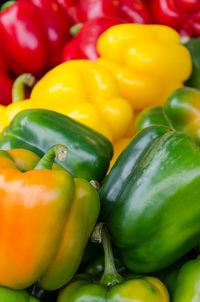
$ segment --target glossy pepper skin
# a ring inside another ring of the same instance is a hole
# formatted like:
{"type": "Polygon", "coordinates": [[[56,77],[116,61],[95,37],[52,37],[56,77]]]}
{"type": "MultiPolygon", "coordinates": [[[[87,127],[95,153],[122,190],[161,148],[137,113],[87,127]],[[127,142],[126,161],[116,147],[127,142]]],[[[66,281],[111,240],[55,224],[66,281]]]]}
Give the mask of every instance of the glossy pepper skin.
{"type": "Polygon", "coordinates": [[[38,75],[42,75],[47,70],[59,63],[60,61],[62,49],[69,37],[69,27],[70,27],[67,15],[56,0],[30,0],[32,1],[19,0],[0,13],[0,35],[3,52],[3,56],[9,69],[17,74],[28,72],[38,75]]]}
{"type": "Polygon", "coordinates": [[[3,105],[7,105],[11,103],[12,95],[12,89],[13,81],[10,77],[0,70],[0,104],[3,105]]]}
{"type": "Polygon", "coordinates": [[[109,241],[106,242],[107,238],[103,233],[103,242],[105,254],[105,267],[104,272],[101,279],[97,281],[93,279],[90,275],[82,275],[75,277],[75,280],[65,287],[61,292],[58,298],[57,302],[71,302],[86,301],[91,302],[95,301],[102,302],[107,301],[114,302],[118,301],[121,302],[125,301],[136,302],[169,302],[169,298],[168,293],[163,283],[159,279],[152,277],[135,278],[135,279],[126,280],[119,275],[116,270],[113,258],[111,246],[109,241]]]}
{"type": "Polygon", "coordinates": [[[190,0],[192,1],[184,0],[147,0],[153,17],[153,22],[160,24],[166,25],[172,27],[178,31],[182,36],[187,36],[191,37],[196,36],[200,36],[200,0],[190,0]]]}
{"type": "Polygon", "coordinates": [[[124,23],[124,21],[120,18],[101,16],[103,17],[97,17],[87,21],[88,22],[84,23],[79,33],[70,41],[66,44],[63,50],[62,55],[62,62],[71,60],[84,59],[88,59],[94,61],[98,60],[97,43],[98,39],[102,33],[110,27],[119,24],[124,23]]]}
{"type": "Polygon", "coordinates": [[[200,230],[200,207],[198,199],[200,183],[200,154],[199,149],[188,135],[181,132],[172,131],[168,128],[160,126],[153,126],[146,128],[139,132],[125,150],[123,151],[108,175],[100,191],[102,219],[107,222],[109,231],[114,242],[119,250],[121,260],[129,270],[138,273],[148,273],[158,271],[170,265],[180,258],[195,246],[199,242],[200,230]],[[181,207],[181,214],[177,219],[177,212],[181,207]]]}
{"type": "Polygon", "coordinates": [[[200,50],[200,38],[196,38],[192,39],[184,45],[189,49],[192,59],[192,73],[190,77],[186,82],[185,85],[190,87],[200,89],[200,50]]]}
{"type": "Polygon", "coordinates": [[[200,262],[199,258],[194,260],[188,261],[188,262],[184,264],[180,270],[178,277],[177,284],[175,292],[173,301],[176,302],[182,302],[199,301],[199,294],[200,288],[199,290],[200,274],[200,262]]]}
{"type": "MultiPolygon", "coordinates": [[[[69,172],[61,168],[51,170],[55,155],[59,159],[63,161],[67,153],[67,149],[61,145],[55,145],[50,149],[33,169],[23,173],[19,170],[21,164],[16,162],[12,155],[13,150],[0,152],[0,189],[1,199],[0,203],[2,224],[0,238],[1,245],[0,258],[0,266],[1,270],[0,283],[5,286],[15,289],[21,289],[26,288],[38,280],[41,287],[48,290],[53,290],[61,287],[71,279],[79,266],[83,253],[86,244],[97,219],[99,211],[99,197],[97,192],[90,183],[83,179],[79,178],[74,179],[69,172]],[[79,221],[77,224],[77,217],[79,217],[79,221]]],[[[21,157],[18,155],[24,163],[23,153],[27,155],[27,150],[21,150],[21,157]]],[[[28,161],[30,156],[30,151],[28,151],[28,161]]]]}
{"type": "Polygon", "coordinates": [[[168,125],[172,129],[179,131],[185,132],[193,138],[197,145],[200,145],[200,136],[199,131],[200,121],[199,117],[200,111],[200,90],[195,89],[187,87],[185,87],[175,91],[168,99],[164,106],[165,107],[154,107],[147,109],[139,114],[136,120],[136,132],[147,126],[154,125],[168,125]],[[157,113],[156,119],[152,113],[156,111],[157,113]]]}
{"type": "Polygon", "coordinates": [[[12,91],[13,80],[8,76],[8,72],[7,67],[3,59],[3,57],[1,49],[0,50],[0,104],[3,105],[9,105],[7,104],[11,103],[12,97],[11,93],[12,91]]]}
{"type": "Polygon", "coordinates": [[[100,36],[97,47],[100,57],[97,62],[103,67],[108,69],[114,74],[118,82],[121,96],[127,99],[135,110],[141,110],[149,106],[163,104],[168,96],[176,89],[183,86],[183,82],[189,77],[191,73],[192,63],[190,54],[186,47],[180,44],[180,37],[176,31],[171,28],[165,26],[159,25],[129,24],[123,24],[111,27],[100,36]]]}
{"type": "Polygon", "coordinates": [[[135,125],[135,129],[136,133],[142,129],[149,126],[160,125],[168,127],[170,127],[169,123],[166,116],[164,112],[164,108],[160,106],[154,106],[156,107],[151,107],[147,108],[140,112],[136,119],[135,125]]]}
{"type": "Polygon", "coordinates": [[[0,287],[0,302],[39,302],[39,300],[33,297],[29,296],[27,292],[25,290],[21,290],[19,291],[13,290],[8,288],[0,287]]]}
{"type": "Polygon", "coordinates": [[[9,149],[22,148],[30,150],[41,156],[53,145],[62,142],[68,146],[68,157],[60,164],[64,167],[75,177],[82,177],[88,180],[94,180],[101,181],[104,177],[107,171],[113,150],[112,145],[106,138],[89,128],[75,121],[70,118],[52,111],[36,109],[21,111],[13,120],[9,127],[5,130],[0,138],[0,149],[6,150],[9,149]]]}
{"type": "Polygon", "coordinates": [[[151,23],[151,18],[149,12],[145,3],[145,1],[141,0],[133,0],[135,1],[127,0],[116,0],[118,1],[112,0],[109,1],[105,0],[95,0],[97,1],[89,0],[77,0],[72,3],[71,7],[69,4],[68,12],[74,24],[75,23],[84,23],[94,18],[101,17],[107,17],[122,18],[126,21],[130,23],[151,23]]]}
{"type": "Polygon", "coordinates": [[[111,142],[115,141],[125,136],[127,131],[133,120],[133,111],[128,101],[121,97],[120,96],[119,89],[115,77],[108,71],[97,63],[86,60],[73,60],[59,65],[47,73],[34,87],[31,93],[30,99],[34,107],[52,110],[64,114],[82,123],[107,137],[111,142]]]}

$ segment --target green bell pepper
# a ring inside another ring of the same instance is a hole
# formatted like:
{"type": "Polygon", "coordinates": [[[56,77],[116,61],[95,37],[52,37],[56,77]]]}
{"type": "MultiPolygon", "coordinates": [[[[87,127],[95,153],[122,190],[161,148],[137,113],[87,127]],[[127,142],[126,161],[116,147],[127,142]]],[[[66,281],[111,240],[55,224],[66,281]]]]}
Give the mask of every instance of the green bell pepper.
{"type": "Polygon", "coordinates": [[[39,302],[39,300],[31,296],[24,290],[13,290],[8,288],[2,287],[0,287],[0,302],[39,302]]]}
{"type": "Polygon", "coordinates": [[[200,124],[200,90],[195,89],[187,87],[185,87],[177,90],[170,96],[163,107],[155,107],[149,108],[141,112],[138,116],[136,120],[136,126],[137,132],[147,126],[154,125],[168,125],[172,129],[184,132],[191,136],[198,145],[200,145],[200,130],[199,132],[200,124]]]}
{"type": "Polygon", "coordinates": [[[181,269],[178,276],[177,284],[173,301],[176,302],[199,302],[200,300],[200,259],[195,259],[197,260],[192,260],[184,264],[181,269]]]}
{"type": "MultiPolygon", "coordinates": [[[[154,277],[147,277],[137,278],[126,280],[119,275],[116,270],[114,262],[110,240],[106,230],[102,230],[102,236],[105,256],[105,267],[103,275],[100,281],[94,280],[91,276],[84,274],[76,277],[75,280],[65,287],[61,292],[58,298],[57,302],[102,302],[106,301],[113,302],[122,302],[126,301],[133,302],[169,302],[169,296],[166,288],[162,282],[158,279],[154,277]]],[[[99,238],[101,235],[97,235],[99,238]]]]}
{"type": "Polygon", "coordinates": [[[169,127],[169,124],[163,110],[163,107],[159,106],[157,106],[153,107],[147,108],[140,112],[137,117],[135,123],[135,132],[137,132],[146,127],[154,125],[160,125],[164,126],[169,127]]]}
{"type": "Polygon", "coordinates": [[[200,89],[200,38],[196,38],[192,39],[184,45],[188,48],[192,58],[192,73],[190,77],[185,83],[186,86],[190,86],[191,87],[200,89]]]}
{"type": "Polygon", "coordinates": [[[41,156],[54,144],[61,143],[68,147],[68,155],[65,161],[63,161],[62,166],[68,170],[73,176],[83,178],[90,181],[92,179],[100,181],[103,179],[108,169],[110,160],[113,152],[112,144],[102,135],[68,117],[52,111],[37,109],[23,111],[17,114],[7,129],[3,133],[0,138],[0,149],[4,150],[20,148],[28,149],[41,156]]]}
{"type": "Polygon", "coordinates": [[[132,272],[139,273],[149,273],[158,271],[170,265],[180,258],[195,246],[199,242],[200,234],[200,205],[199,201],[200,191],[200,151],[188,135],[179,132],[173,131],[168,128],[160,126],[152,126],[146,128],[139,132],[127,147],[121,154],[108,175],[100,191],[101,205],[101,217],[108,224],[108,228],[112,238],[119,250],[121,260],[132,272]]]}

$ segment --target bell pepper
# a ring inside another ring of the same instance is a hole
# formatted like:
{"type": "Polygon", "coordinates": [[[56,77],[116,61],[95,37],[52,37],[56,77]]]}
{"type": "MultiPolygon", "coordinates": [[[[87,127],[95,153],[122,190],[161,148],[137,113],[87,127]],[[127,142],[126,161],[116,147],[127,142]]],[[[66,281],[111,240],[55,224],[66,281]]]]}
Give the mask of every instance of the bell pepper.
{"type": "Polygon", "coordinates": [[[55,112],[46,110],[33,109],[20,112],[13,120],[9,127],[4,131],[0,138],[0,149],[5,150],[9,149],[22,148],[30,150],[41,156],[53,145],[61,142],[67,145],[69,150],[67,158],[60,164],[65,168],[75,177],[82,177],[88,180],[94,180],[101,181],[104,177],[108,169],[110,160],[113,152],[112,144],[103,136],[89,128],[75,121],[68,117],[55,112]]]}
{"type": "Polygon", "coordinates": [[[12,79],[0,70],[0,105],[9,105],[7,104],[11,103],[12,95],[12,87],[13,83],[12,79]]]}
{"type": "Polygon", "coordinates": [[[149,7],[151,11],[153,19],[153,22],[170,26],[177,30],[182,36],[190,36],[188,37],[196,36],[200,36],[200,5],[199,0],[148,0],[149,7]]]}
{"type": "Polygon", "coordinates": [[[186,43],[185,45],[188,49],[190,52],[192,59],[192,73],[190,77],[186,82],[185,85],[191,87],[195,88],[200,89],[200,54],[199,56],[200,50],[200,38],[195,38],[186,43]]]}
{"type": "Polygon", "coordinates": [[[121,96],[127,99],[136,110],[141,110],[149,106],[158,105],[163,104],[168,96],[176,89],[183,86],[183,82],[190,76],[192,63],[190,54],[186,47],[180,44],[180,38],[177,32],[171,28],[160,25],[124,24],[123,24],[111,27],[100,36],[97,47],[100,55],[98,63],[112,72],[115,76],[119,85],[121,96]]]}
{"type": "Polygon", "coordinates": [[[11,102],[11,93],[12,89],[13,81],[8,75],[8,71],[4,61],[3,60],[1,49],[0,50],[0,104],[7,105],[11,102]]]}
{"type": "Polygon", "coordinates": [[[200,269],[200,262],[199,258],[194,260],[188,261],[188,262],[184,264],[180,270],[178,277],[177,284],[175,292],[173,301],[176,302],[180,302],[199,301],[199,297],[200,269]]]}
{"type": "Polygon", "coordinates": [[[151,107],[147,108],[140,112],[136,119],[135,125],[135,129],[136,133],[142,129],[146,127],[156,125],[160,125],[168,127],[170,127],[169,123],[166,116],[164,112],[164,108],[160,106],[154,106],[156,107],[151,107]]]}
{"type": "Polygon", "coordinates": [[[28,295],[28,294],[25,290],[21,290],[19,291],[13,290],[8,288],[0,287],[0,302],[34,302],[39,302],[39,300],[33,297],[28,295]]]}
{"type": "Polygon", "coordinates": [[[46,153],[33,169],[23,173],[24,169],[24,162],[29,161],[30,151],[22,150],[20,156],[18,152],[17,162],[13,156],[13,151],[0,151],[0,186],[1,204],[0,202],[1,223],[0,244],[1,242],[0,261],[0,284],[13,289],[24,289],[37,281],[42,288],[49,290],[53,290],[61,287],[71,279],[79,266],[83,253],[85,247],[98,216],[99,210],[99,197],[97,192],[90,183],[83,179],[79,178],[73,179],[70,173],[62,168],[57,168],[52,171],[52,167],[55,157],[60,160],[64,160],[67,154],[67,149],[62,145],[55,145],[46,153]],[[77,217],[79,220],[77,224],[77,217]]]}
{"type": "Polygon", "coordinates": [[[200,206],[198,197],[200,193],[200,151],[189,136],[181,132],[173,131],[166,127],[162,126],[154,126],[146,128],[139,132],[124,151],[120,155],[107,177],[100,191],[101,205],[101,219],[107,223],[111,237],[118,248],[120,258],[125,266],[134,273],[150,273],[158,271],[170,265],[180,258],[193,248],[199,242],[200,234],[200,206]],[[181,211],[181,215],[176,216],[181,211]]]}
{"type": "Polygon", "coordinates": [[[122,18],[128,22],[133,23],[151,23],[151,18],[149,12],[145,3],[145,1],[141,0],[116,0],[118,1],[112,0],[109,1],[105,0],[83,0],[85,1],[79,0],[74,0],[71,6],[69,5],[68,11],[69,15],[74,23],[84,23],[91,19],[99,17],[107,17],[122,18]]]}
{"type": "Polygon", "coordinates": [[[67,43],[63,49],[62,58],[62,62],[79,59],[88,59],[94,61],[96,61],[98,57],[97,46],[96,46],[98,38],[99,38],[102,33],[110,27],[124,22],[123,20],[119,18],[109,17],[98,17],[93,19],[89,20],[84,24],[83,25],[78,33],[72,40],[67,43]]]}
{"type": "Polygon", "coordinates": [[[58,0],[30,0],[32,1],[19,0],[0,13],[0,36],[4,59],[9,69],[18,74],[26,72],[30,72],[37,75],[41,75],[47,70],[56,65],[60,62],[62,49],[69,37],[69,28],[70,26],[67,15],[57,1],[58,0]]]}
{"type": "Polygon", "coordinates": [[[164,285],[159,279],[152,277],[145,277],[138,279],[125,280],[122,276],[117,273],[114,262],[113,257],[111,245],[107,232],[103,229],[102,235],[96,235],[98,239],[102,238],[104,248],[105,258],[105,267],[103,275],[100,281],[94,281],[91,276],[82,274],[76,277],[74,281],[73,281],[62,290],[58,298],[57,302],[66,302],[71,301],[75,302],[82,301],[97,301],[101,302],[108,301],[113,302],[117,301],[121,302],[125,301],[136,302],[169,302],[169,296],[167,290],[164,285]]]}
{"type": "MultiPolygon", "coordinates": [[[[120,97],[117,83],[114,77],[111,73],[100,66],[97,63],[86,60],[77,60],[64,63],[56,67],[47,73],[34,87],[30,96],[30,100],[16,103],[15,105],[11,105],[6,110],[7,122],[5,121],[3,127],[7,126],[15,114],[21,110],[32,108],[41,108],[55,111],[68,116],[101,133],[112,142],[124,137],[129,127],[133,122],[133,111],[130,104],[124,99],[120,97]]],[[[23,95],[21,92],[21,85],[20,81],[24,81],[23,75],[17,84],[15,100],[23,100],[23,95]]]]}
{"type": "Polygon", "coordinates": [[[175,91],[168,99],[164,106],[165,107],[154,107],[147,109],[139,114],[136,120],[136,132],[147,126],[152,125],[167,125],[172,129],[179,131],[185,132],[193,138],[197,145],[200,145],[200,135],[199,131],[200,121],[200,90],[195,89],[187,87],[185,87],[175,91]],[[156,119],[153,113],[157,112],[156,119]]]}

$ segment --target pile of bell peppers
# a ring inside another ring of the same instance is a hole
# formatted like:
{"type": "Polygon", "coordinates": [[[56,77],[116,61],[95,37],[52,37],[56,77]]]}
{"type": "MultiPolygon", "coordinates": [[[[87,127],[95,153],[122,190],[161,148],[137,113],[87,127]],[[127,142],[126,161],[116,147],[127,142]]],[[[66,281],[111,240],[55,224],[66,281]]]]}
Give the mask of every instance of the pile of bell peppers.
{"type": "Polygon", "coordinates": [[[200,1],[196,0],[144,0],[19,0],[5,2],[0,13],[0,111],[0,302],[92,302],[96,301],[125,302],[200,302],[200,244],[200,149],[200,38],[185,40],[180,37],[199,36],[200,1]]]}

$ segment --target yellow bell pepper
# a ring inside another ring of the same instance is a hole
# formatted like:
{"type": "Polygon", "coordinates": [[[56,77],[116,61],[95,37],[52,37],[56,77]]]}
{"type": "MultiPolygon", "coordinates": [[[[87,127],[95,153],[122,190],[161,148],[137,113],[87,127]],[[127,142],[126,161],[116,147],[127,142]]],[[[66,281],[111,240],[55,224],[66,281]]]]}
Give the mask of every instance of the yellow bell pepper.
{"type": "Polygon", "coordinates": [[[116,80],[112,73],[95,63],[88,60],[77,60],[64,63],[56,67],[47,73],[34,87],[29,100],[23,101],[9,105],[6,109],[4,126],[7,126],[15,115],[22,110],[32,108],[48,109],[69,116],[74,119],[99,132],[108,138],[112,142],[125,136],[128,129],[133,122],[133,110],[129,102],[120,96],[118,85],[116,80]]]}
{"type": "Polygon", "coordinates": [[[115,76],[118,82],[121,96],[129,101],[135,110],[141,110],[149,106],[156,105],[160,105],[164,103],[169,95],[175,90],[183,86],[183,82],[191,75],[192,63],[190,54],[186,47],[180,44],[180,36],[176,31],[169,27],[161,25],[127,24],[122,24],[111,27],[101,35],[98,41],[98,50],[100,57],[98,63],[112,72],[115,76]]]}

